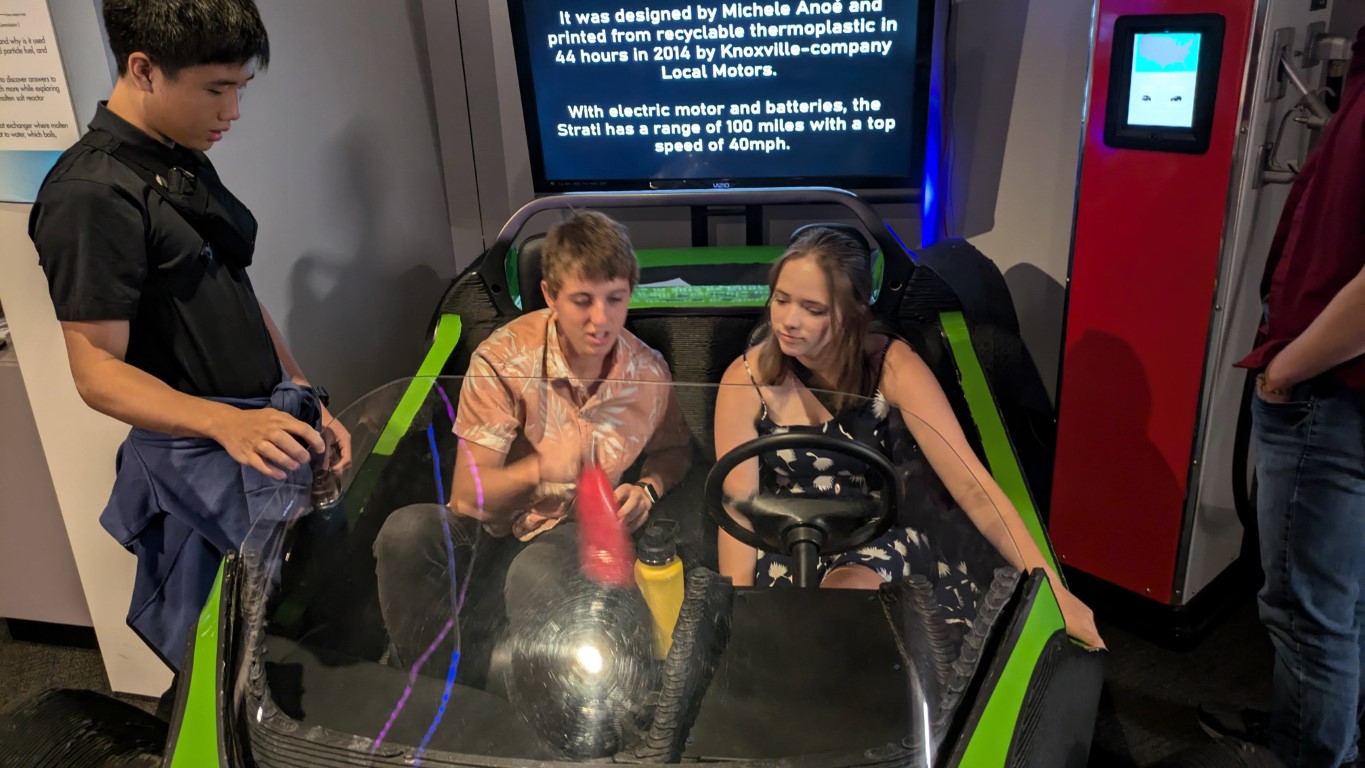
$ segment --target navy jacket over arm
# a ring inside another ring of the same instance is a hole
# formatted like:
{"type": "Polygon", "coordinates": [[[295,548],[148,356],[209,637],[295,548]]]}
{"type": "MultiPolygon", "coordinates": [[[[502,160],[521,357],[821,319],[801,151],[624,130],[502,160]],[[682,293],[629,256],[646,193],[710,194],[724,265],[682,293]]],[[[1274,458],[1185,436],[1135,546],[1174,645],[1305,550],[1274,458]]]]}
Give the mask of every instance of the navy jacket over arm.
{"type": "MultiPolygon", "coordinates": [[[[100,524],[139,560],[127,623],[175,670],[181,670],[188,639],[214,583],[222,558],[227,552],[241,549],[254,525],[263,531],[308,510],[312,468],[305,463],[282,481],[273,480],[253,468],[238,464],[217,442],[207,438],[176,437],[135,428],[118,450],[115,486],[100,524]]],[[[320,404],[312,390],[286,381],[276,386],[269,398],[215,399],[240,408],[274,407],[317,428],[320,420],[320,404]]]]}

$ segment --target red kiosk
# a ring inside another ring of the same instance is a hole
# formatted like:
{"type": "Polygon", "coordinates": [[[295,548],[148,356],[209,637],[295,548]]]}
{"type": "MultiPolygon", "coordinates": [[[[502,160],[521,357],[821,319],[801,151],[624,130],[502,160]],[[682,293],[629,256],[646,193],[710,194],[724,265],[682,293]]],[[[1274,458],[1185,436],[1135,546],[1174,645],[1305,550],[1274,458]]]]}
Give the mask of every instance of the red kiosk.
{"type": "Polygon", "coordinates": [[[1192,604],[1237,558],[1242,532],[1232,505],[1231,445],[1244,375],[1230,364],[1249,349],[1260,311],[1256,290],[1268,244],[1287,186],[1267,186],[1261,147],[1298,104],[1286,74],[1315,65],[1304,53],[1330,16],[1330,3],[1275,3],[1268,0],[1099,0],[1096,11],[1058,404],[1058,443],[1049,523],[1055,549],[1082,589],[1108,583],[1142,599],[1131,604],[1171,614],[1170,628],[1179,636],[1197,622],[1192,604]]]}

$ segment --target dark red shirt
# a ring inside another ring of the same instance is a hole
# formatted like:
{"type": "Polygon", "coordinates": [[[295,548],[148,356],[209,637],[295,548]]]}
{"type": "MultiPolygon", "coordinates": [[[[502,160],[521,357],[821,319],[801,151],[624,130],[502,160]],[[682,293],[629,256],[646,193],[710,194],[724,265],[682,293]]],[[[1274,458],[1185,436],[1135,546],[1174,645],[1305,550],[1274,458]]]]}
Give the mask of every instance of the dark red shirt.
{"type": "MultiPolygon", "coordinates": [[[[1305,331],[1339,291],[1365,268],[1365,28],[1361,28],[1353,48],[1354,57],[1344,85],[1340,107],[1294,182],[1272,244],[1262,284],[1267,310],[1252,353],[1237,365],[1260,370],[1281,350],[1305,331]]],[[[1350,388],[1365,391],[1365,355],[1343,363],[1328,372],[1350,388]]]]}

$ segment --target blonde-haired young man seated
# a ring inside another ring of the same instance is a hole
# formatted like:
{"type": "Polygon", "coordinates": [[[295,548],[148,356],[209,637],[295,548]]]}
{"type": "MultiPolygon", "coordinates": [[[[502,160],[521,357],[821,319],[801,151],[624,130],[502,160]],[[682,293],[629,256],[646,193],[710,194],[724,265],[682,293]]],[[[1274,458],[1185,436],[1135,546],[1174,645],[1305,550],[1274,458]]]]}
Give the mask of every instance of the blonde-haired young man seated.
{"type": "Polygon", "coordinates": [[[580,212],[554,225],[547,234],[543,254],[543,291],[548,308],[523,315],[491,334],[475,351],[460,393],[455,432],[467,449],[458,450],[452,496],[447,505],[413,505],[393,512],[375,542],[381,608],[394,651],[405,666],[425,653],[449,617],[451,584],[441,519],[444,515],[457,548],[456,567],[460,571],[472,556],[485,558],[477,566],[480,577],[498,579],[505,572],[504,589],[478,589],[461,612],[467,649],[477,633],[503,614],[512,621],[547,600],[546,591],[567,587],[576,571],[576,528],[572,514],[576,480],[584,460],[589,457],[603,468],[615,489],[622,523],[632,532],[645,524],[655,503],[681,480],[689,465],[692,440],[671,392],[671,374],[662,356],[624,328],[629,302],[639,277],[638,263],[624,226],[599,212],[580,212]],[[623,475],[643,455],[639,478],[623,482],[623,475]]]}

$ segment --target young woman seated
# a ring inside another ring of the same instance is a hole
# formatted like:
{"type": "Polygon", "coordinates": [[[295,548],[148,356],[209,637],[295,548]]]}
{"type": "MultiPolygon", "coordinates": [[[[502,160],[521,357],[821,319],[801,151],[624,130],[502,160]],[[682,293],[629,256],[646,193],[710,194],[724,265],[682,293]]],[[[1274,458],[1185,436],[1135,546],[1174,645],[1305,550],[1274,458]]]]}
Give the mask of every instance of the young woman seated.
{"type": "MultiPolygon", "coordinates": [[[[769,335],[733,362],[724,376],[715,411],[716,456],[760,435],[805,430],[861,442],[888,454],[892,415],[897,411],[928,464],[966,516],[1009,564],[1025,572],[1043,567],[1058,598],[1069,635],[1095,649],[1104,647],[1090,609],[1067,591],[1038,548],[1017,511],[973,452],[939,383],[924,361],[903,340],[870,331],[871,268],[868,250],[856,237],[833,229],[814,229],[799,237],[770,271],[769,335]]],[[[725,492],[729,498],[866,492],[865,468],[851,458],[834,452],[780,451],[744,462],[725,479],[725,492]]],[[[874,589],[887,582],[920,572],[941,586],[963,575],[943,572],[926,532],[910,527],[896,527],[857,550],[820,560],[821,587],[874,589]]],[[[781,556],[756,551],[721,531],[718,541],[721,571],[737,585],[775,586],[791,581],[791,564],[781,556]]],[[[971,609],[969,589],[950,590],[955,600],[939,590],[941,606],[948,617],[971,609]]]]}

